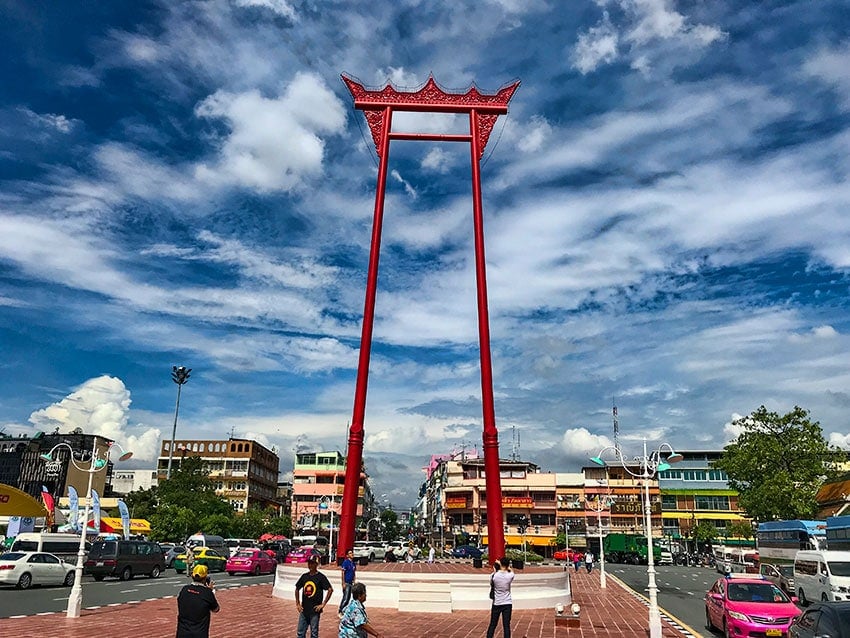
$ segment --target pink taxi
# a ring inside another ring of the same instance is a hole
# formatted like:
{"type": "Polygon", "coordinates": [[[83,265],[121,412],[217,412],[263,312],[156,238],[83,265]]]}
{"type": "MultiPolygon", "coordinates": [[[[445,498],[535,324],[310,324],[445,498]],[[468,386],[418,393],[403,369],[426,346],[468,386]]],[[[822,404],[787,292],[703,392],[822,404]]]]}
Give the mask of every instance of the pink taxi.
{"type": "Polygon", "coordinates": [[[790,625],[794,619],[803,612],[795,605],[796,598],[789,598],[787,594],[771,581],[747,574],[733,574],[732,577],[719,578],[705,595],[706,621],[708,629],[720,629],[726,637],[737,638],[787,638],[790,625]]]}
{"type": "Polygon", "coordinates": [[[233,575],[237,573],[244,573],[258,575],[265,573],[272,573],[276,570],[277,563],[275,559],[270,557],[266,552],[256,548],[244,548],[239,550],[227,560],[225,570],[228,574],[233,575]]]}

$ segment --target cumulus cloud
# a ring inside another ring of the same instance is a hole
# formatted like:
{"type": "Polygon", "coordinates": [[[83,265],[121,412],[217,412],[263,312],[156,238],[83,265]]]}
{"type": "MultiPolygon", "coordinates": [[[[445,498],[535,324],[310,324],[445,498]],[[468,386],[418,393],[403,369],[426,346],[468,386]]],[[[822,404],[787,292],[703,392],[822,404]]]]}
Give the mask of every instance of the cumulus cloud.
{"type": "Polygon", "coordinates": [[[846,108],[850,106],[850,77],[846,70],[850,65],[850,43],[838,47],[821,49],[806,59],[802,67],[803,73],[833,88],[841,98],[846,108]]]}
{"type": "Polygon", "coordinates": [[[267,191],[296,189],[308,178],[321,173],[325,147],[321,134],[333,135],[341,133],[346,121],[346,113],[342,103],[318,75],[300,72],[279,96],[270,98],[255,90],[238,93],[219,91],[203,100],[195,109],[198,117],[225,121],[230,131],[221,141],[218,158],[196,166],[196,177],[210,184],[227,183],[267,191]]]}
{"type": "Polygon", "coordinates": [[[562,449],[568,456],[575,457],[582,456],[585,458],[595,456],[600,450],[613,444],[611,440],[606,436],[593,434],[585,428],[581,427],[579,428],[567,429],[562,436],[560,444],[562,449]]]}
{"type": "Polygon", "coordinates": [[[144,461],[155,461],[159,452],[160,430],[140,425],[130,427],[128,417],[131,402],[130,393],[121,379],[105,375],[88,380],[63,399],[31,414],[29,421],[41,431],[51,432],[57,429],[61,433],[67,433],[79,427],[85,434],[97,434],[116,441],[123,449],[133,452],[134,458],[144,461]]]}
{"type": "Polygon", "coordinates": [[[257,7],[267,9],[276,14],[294,21],[297,15],[294,9],[289,3],[284,0],[234,0],[234,5],[241,8],[252,7],[257,7]]]}
{"type": "Polygon", "coordinates": [[[829,443],[845,450],[850,450],[850,433],[843,434],[834,432],[829,434],[829,443]]]}
{"type": "Polygon", "coordinates": [[[573,66],[583,74],[590,72],[604,64],[610,64],[624,55],[629,58],[632,68],[646,72],[650,67],[650,59],[655,53],[649,48],[665,42],[668,50],[671,45],[692,49],[703,48],[723,38],[725,34],[716,26],[690,23],[686,16],[673,9],[673,0],[602,0],[599,4],[603,6],[613,5],[622,15],[622,20],[615,24],[608,11],[604,11],[600,21],[579,36],[572,55],[573,66]]]}
{"type": "Polygon", "coordinates": [[[734,423],[745,417],[741,414],[733,413],[731,419],[723,426],[723,433],[725,441],[724,445],[735,442],[741,434],[745,433],[745,429],[742,425],[734,423]]]}

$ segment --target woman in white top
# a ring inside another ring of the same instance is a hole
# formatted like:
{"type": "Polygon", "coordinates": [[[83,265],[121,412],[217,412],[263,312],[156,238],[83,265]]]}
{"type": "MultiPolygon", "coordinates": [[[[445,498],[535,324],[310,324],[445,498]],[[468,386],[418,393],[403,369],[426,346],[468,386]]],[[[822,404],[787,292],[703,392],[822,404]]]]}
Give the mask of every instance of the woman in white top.
{"type": "Polygon", "coordinates": [[[509,559],[503,558],[493,562],[494,572],[491,577],[493,596],[491,608],[490,623],[487,630],[486,638],[493,638],[498,621],[501,615],[504,638],[511,638],[510,624],[512,611],[511,585],[515,574],[511,571],[509,559]]]}

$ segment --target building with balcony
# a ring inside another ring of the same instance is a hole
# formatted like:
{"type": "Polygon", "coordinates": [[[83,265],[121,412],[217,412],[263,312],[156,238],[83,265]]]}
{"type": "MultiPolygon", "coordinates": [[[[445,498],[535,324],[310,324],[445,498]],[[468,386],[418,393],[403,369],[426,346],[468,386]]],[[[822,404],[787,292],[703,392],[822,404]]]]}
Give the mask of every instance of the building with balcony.
{"type": "MultiPolygon", "coordinates": [[[[346,457],[337,451],[331,452],[309,452],[297,453],[293,471],[291,513],[294,528],[300,533],[321,531],[328,533],[337,529],[343,496],[348,488],[345,484],[346,457]]],[[[371,505],[374,501],[368,475],[362,466],[357,491],[356,528],[365,536],[365,521],[371,514],[371,505]]]]}
{"type": "Polygon", "coordinates": [[[683,460],[657,475],[660,489],[663,521],[662,535],[693,550],[693,530],[704,521],[716,527],[718,541],[727,544],[753,545],[753,537],[738,537],[730,535],[729,528],[735,522],[750,522],[745,512],[738,506],[738,493],[729,487],[725,472],[712,468],[712,463],[720,458],[722,451],[676,451],[683,455],[683,460]]]}
{"type": "MultiPolygon", "coordinates": [[[[177,440],[173,451],[172,470],[179,467],[186,457],[199,457],[206,463],[209,478],[215,485],[216,494],[230,503],[235,510],[240,512],[250,507],[272,508],[279,512],[283,505],[277,498],[277,485],[280,461],[277,454],[253,440],[230,438],[226,440],[177,440]]],[[[166,479],[171,441],[163,441],[157,465],[157,480],[161,482],[166,479]]]]}

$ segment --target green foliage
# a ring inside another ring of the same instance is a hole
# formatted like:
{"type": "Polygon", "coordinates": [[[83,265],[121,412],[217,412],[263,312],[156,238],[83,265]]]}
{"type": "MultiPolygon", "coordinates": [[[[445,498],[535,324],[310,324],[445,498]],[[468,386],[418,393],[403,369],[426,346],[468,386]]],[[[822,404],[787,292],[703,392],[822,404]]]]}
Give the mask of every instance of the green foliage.
{"type": "Polygon", "coordinates": [[[554,539],[550,544],[551,544],[557,548],[567,548],[566,539],[566,534],[563,532],[559,532],[554,539]]]}
{"type": "Polygon", "coordinates": [[[158,495],[156,486],[151,488],[133,491],[126,495],[123,499],[132,515],[133,518],[145,519],[149,520],[157,509],[158,503],[158,495]]]}
{"type": "Polygon", "coordinates": [[[235,517],[231,508],[230,512],[226,514],[220,513],[212,513],[202,518],[197,525],[196,532],[201,531],[205,534],[222,536],[223,537],[234,537],[233,529],[236,524],[235,517]]]}
{"type": "Polygon", "coordinates": [[[717,528],[715,525],[707,521],[700,521],[692,530],[691,538],[699,543],[710,542],[716,539],[718,535],[717,528]]]}
{"type": "Polygon", "coordinates": [[[151,539],[157,541],[176,541],[181,542],[196,531],[198,526],[198,519],[196,514],[191,508],[169,505],[160,505],[150,519],[151,527],[151,539]]]}
{"type": "Polygon", "coordinates": [[[513,561],[521,560],[527,562],[540,562],[544,560],[544,557],[529,549],[525,552],[520,549],[508,548],[505,553],[505,557],[513,561]]]}
{"type": "Polygon", "coordinates": [[[293,530],[292,521],[290,516],[280,516],[272,515],[266,523],[264,531],[276,535],[283,535],[289,537],[293,536],[293,530]]]}
{"type": "Polygon", "coordinates": [[[750,539],[754,537],[752,524],[745,521],[736,521],[727,526],[726,531],[726,536],[750,539]]]}
{"type": "Polygon", "coordinates": [[[839,450],[825,440],[819,422],[809,420],[809,412],[797,406],[784,416],[761,407],[750,415],[732,423],[743,430],[735,442],[725,447],[722,457],[713,466],[725,471],[729,479],[729,485],[739,493],[739,505],[752,517],[761,521],[777,519],[814,519],[817,513],[816,493],[820,486],[836,474],[835,465],[844,458],[839,450]]]}
{"type": "Polygon", "coordinates": [[[389,508],[382,511],[379,517],[383,525],[382,527],[383,533],[383,540],[395,540],[399,538],[402,529],[398,522],[397,514],[390,508],[389,508]]]}
{"type": "Polygon", "coordinates": [[[251,507],[246,510],[243,515],[235,517],[232,526],[232,531],[233,537],[257,539],[266,531],[267,527],[266,520],[271,517],[268,513],[256,507],[251,507]]]}

